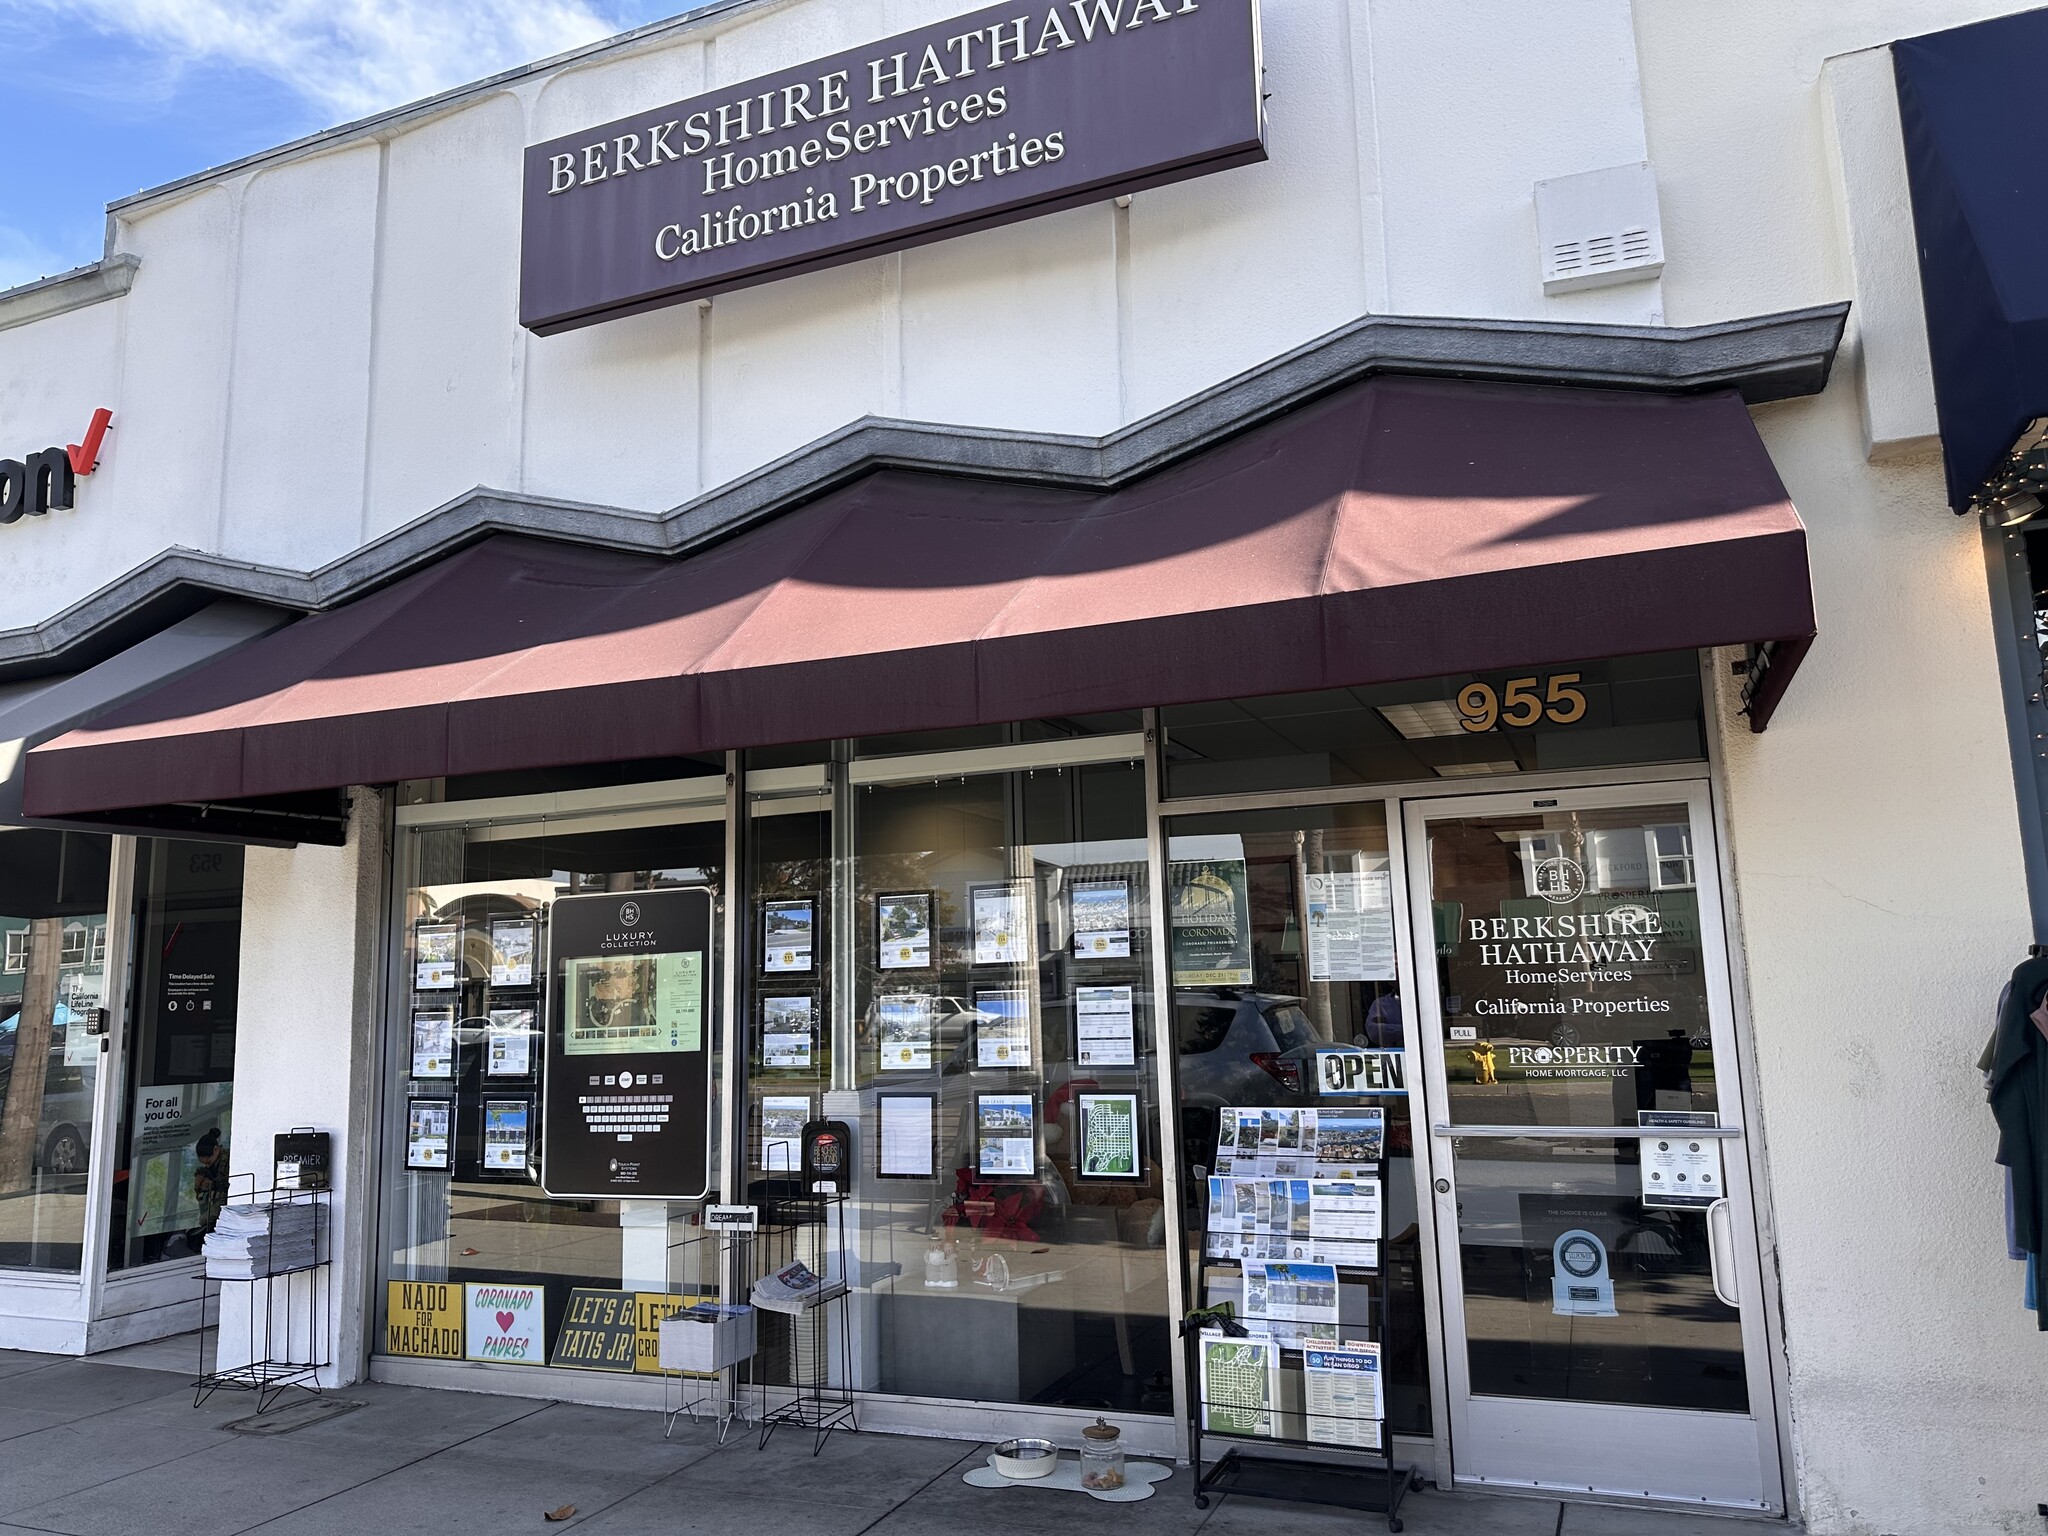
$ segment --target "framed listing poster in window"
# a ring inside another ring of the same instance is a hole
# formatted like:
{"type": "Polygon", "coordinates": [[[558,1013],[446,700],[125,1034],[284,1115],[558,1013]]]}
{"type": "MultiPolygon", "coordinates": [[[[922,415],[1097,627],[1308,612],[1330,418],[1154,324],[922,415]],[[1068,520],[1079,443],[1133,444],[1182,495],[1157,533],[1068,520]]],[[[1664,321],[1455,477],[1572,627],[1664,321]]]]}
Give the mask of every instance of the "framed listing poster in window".
{"type": "Polygon", "coordinates": [[[976,1066],[982,1068],[1009,1069],[1029,1069],[1033,1064],[1032,1025],[1027,990],[1020,988],[978,990],[972,995],[976,1016],[976,1066]]]}
{"type": "Polygon", "coordinates": [[[817,905],[814,897],[764,901],[762,911],[762,971],[767,974],[803,975],[813,972],[817,905]]]}
{"type": "Polygon", "coordinates": [[[937,1170],[937,1097],[933,1094],[885,1092],[877,1095],[879,1129],[877,1171],[880,1178],[933,1179],[937,1170]]]}
{"type": "Polygon", "coordinates": [[[459,923],[422,922],[415,925],[415,967],[414,990],[419,991],[452,991],[459,986],[461,965],[460,948],[461,927],[459,923]]]}
{"type": "Polygon", "coordinates": [[[538,926],[536,918],[494,918],[488,923],[491,949],[489,985],[494,989],[519,990],[532,988],[536,981],[538,926]]]}
{"type": "Polygon", "coordinates": [[[454,1074],[456,1011],[451,1005],[415,1009],[412,1014],[411,1075],[414,1079],[437,1080],[451,1079],[454,1074]]]}
{"type": "Polygon", "coordinates": [[[537,1011],[531,1006],[516,1007],[494,1007],[488,1012],[484,1073],[487,1079],[502,1081],[531,1081],[536,1061],[537,1011]]]}
{"type": "Polygon", "coordinates": [[[761,1017],[760,1063],[763,1068],[811,1072],[817,1063],[818,996],[814,991],[785,995],[765,996],[760,999],[761,1017]]]}
{"type": "Polygon", "coordinates": [[[812,1100],[809,1094],[764,1095],[760,1108],[760,1150],[759,1165],[763,1172],[798,1172],[801,1165],[801,1145],[803,1129],[812,1117],[812,1100]]]}
{"type": "Polygon", "coordinates": [[[890,993],[876,999],[876,1032],[878,1044],[878,1064],[881,1071],[928,1071],[932,1068],[935,999],[924,993],[890,993]]]}
{"type": "Polygon", "coordinates": [[[1080,1179],[1140,1181],[1145,1177],[1142,1162],[1138,1095],[1130,1092],[1083,1092],[1076,1095],[1078,1152],[1074,1172],[1080,1179]]]}
{"type": "Polygon", "coordinates": [[[710,1186],[713,905],[710,890],[700,886],[562,897],[555,902],[548,927],[549,971],[540,1167],[543,1185],[552,1196],[586,1198],[701,1199],[710,1186]]]}
{"type": "Polygon", "coordinates": [[[447,1099],[415,1099],[408,1100],[405,1166],[408,1171],[449,1171],[452,1165],[452,1101],[447,1099]]]}
{"type": "Polygon", "coordinates": [[[1077,959],[1109,959],[1130,957],[1130,881],[1119,878],[1076,880],[1070,888],[1069,907],[1073,957],[1077,959]]]}
{"type": "Polygon", "coordinates": [[[530,1095],[513,1097],[485,1097],[482,1103],[482,1150],[480,1171],[485,1177],[530,1180],[532,1172],[532,1130],[534,1123],[534,1102],[530,1095]]]}
{"type": "Polygon", "coordinates": [[[1036,1174],[1037,1115],[1034,1098],[1028,1093],[980,1093],[975,1096],[976,1118],[977,1172],[982,1179],[1029,1178],[1036,1174]]]}
{"type": "Polygon", "coordinates": [[[933,893],[927,891],[878,895],[876,901],[877,967],[883,971],[918,971],[930,969],[934,963],[932,926],[934,906],[933,893]]]}
{"type": "Polygon", "coordinates": [[[977,965],[1019,964],[1033,957],[1035,948],[1031,910],[1031,885],[1022,881],[970,887],[969,895],[973,933],[973,963],[977,965]]]}

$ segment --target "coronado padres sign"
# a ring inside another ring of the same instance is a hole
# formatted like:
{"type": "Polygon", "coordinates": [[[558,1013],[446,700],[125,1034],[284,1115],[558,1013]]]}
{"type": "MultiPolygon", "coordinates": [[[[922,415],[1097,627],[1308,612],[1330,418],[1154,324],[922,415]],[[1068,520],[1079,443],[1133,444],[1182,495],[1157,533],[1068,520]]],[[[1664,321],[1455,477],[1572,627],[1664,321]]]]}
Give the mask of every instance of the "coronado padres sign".
{"type": "Polygon", "coordinates": [[[1263,159],[1255,0],[1034,0],[1034,4],[999,6],[527,149],[525,162],[521,322],[542,335],[1263,159]]]}

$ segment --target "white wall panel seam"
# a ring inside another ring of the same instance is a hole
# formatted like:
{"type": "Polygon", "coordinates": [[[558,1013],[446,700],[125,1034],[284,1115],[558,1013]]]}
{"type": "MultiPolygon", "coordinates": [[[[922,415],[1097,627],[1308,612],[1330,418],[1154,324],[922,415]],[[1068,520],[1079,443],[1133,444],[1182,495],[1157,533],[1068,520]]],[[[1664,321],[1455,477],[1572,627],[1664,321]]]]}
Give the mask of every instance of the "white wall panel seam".
{"type": "Polygon", "coordinates": [[[376,445],[379,435],[376,429],[376,388],[380,364],[384,278],[387,252],[387,211],[390,194],[391,139],[381,135],[377,141],[378,153],[377,184],[373,207],[372,270],[369,293],[367,365],[363,382],[364,402],[364,435],[358,535],[358,548],[372,538],[372,500],[375,493],[376,445]]]}

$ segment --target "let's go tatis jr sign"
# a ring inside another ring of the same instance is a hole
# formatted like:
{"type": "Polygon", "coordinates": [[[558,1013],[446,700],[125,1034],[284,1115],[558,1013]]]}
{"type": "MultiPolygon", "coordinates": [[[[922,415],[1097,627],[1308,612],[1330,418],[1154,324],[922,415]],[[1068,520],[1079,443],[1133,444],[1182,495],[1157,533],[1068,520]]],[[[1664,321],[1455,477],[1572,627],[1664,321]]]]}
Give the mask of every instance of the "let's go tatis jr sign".
{"type": "Polygon", "coordinates": [[[541,334],[698,298],[1264,159],[1256,0],[1033,0],[1027,5],[1001,5],[528,148],[524,163],[521,322],[541,334]]]}

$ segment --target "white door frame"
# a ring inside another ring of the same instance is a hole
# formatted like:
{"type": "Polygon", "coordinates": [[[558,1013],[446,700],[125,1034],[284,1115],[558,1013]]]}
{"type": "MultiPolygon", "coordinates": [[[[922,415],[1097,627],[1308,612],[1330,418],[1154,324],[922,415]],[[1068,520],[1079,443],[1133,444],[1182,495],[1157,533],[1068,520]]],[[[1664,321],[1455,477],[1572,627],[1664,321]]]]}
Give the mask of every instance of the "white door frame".
{"type": "MultiPolygon", "coordinates": [[[[1739,1301],[1750,1410],[1746,1415],[1473,1396],[1466,1350],[1456,1185],[1451,1148],[1441,1006],[1436,968],[1427,823],[1460,817],[1682,803],[1688,807],[1693,839],[1704,977],[1717,1060],[1739,1061],[1721,888],[1722,867],[1708,782],[1703,778],[1687,782],[1478,794],[1409,800],[1402,803],[1416,1000],[1410,1048],[1420,1056],[1429,1111],[1428,1141],[1440,1292],[1441,1342],[1453,1478],[1459,1483],[1784,1512],[1785,1496],[1747,1137],[1749,1133],[1738,1075],[1732,1072],[1719,1106],[1721,1126],[1729,1132],[1723,1163],[1735,1228],[1730,1254],[1739,1301]],[[1658,1443],[1691,1437],[1691,1453],[1659,1452],[1658,1443]]],[[[1553,1133],[1585,1136],[1583,1127],[1553,1133]]]]}

